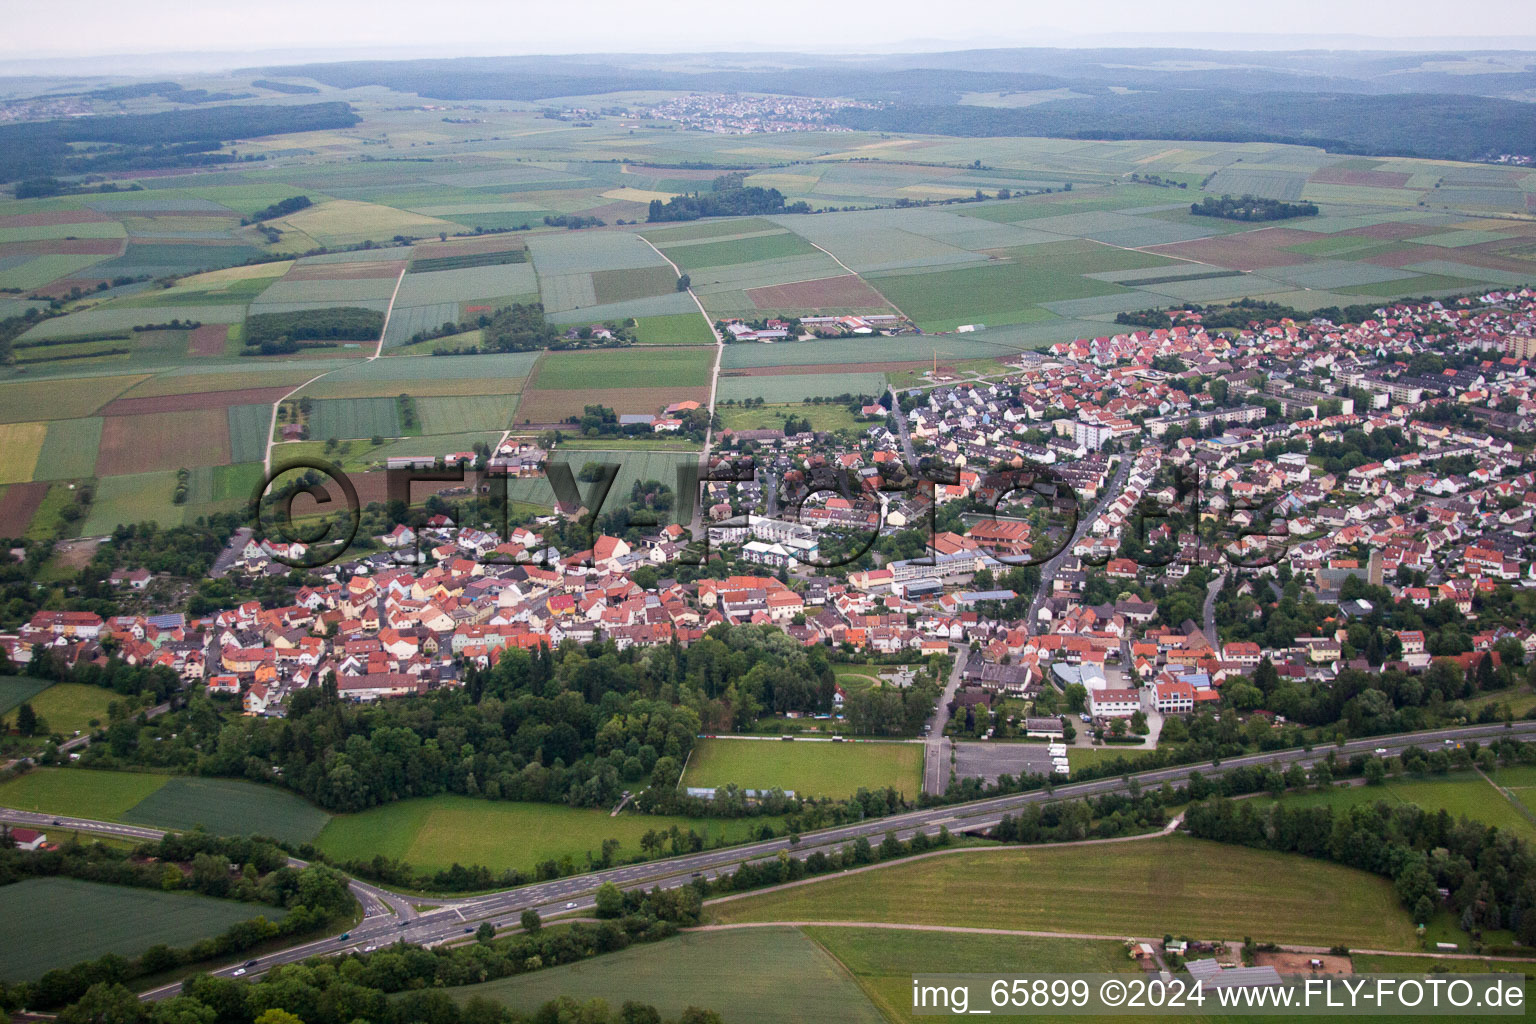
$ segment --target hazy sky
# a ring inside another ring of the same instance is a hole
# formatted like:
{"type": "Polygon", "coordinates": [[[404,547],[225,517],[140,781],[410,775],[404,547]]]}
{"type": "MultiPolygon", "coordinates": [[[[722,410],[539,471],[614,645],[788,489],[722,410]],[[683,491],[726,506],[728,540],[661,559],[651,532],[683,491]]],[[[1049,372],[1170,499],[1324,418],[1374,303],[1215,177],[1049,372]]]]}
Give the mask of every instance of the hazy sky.
{"type": "Polygon", "coordinates": [[[1509,36],[1534,34],[1527,4],[1510,0],[1460,0],[1452,8],[1431,0],[1289,0],[1285,3],[1179,4],[1129,0],[1045,4],[1004,0],[976,0],[953,6],[918,0],[779,0],[767,3],[682,3],[675,0],[558,0],[554,2],[463,0],[265,0],[255,3],[172,0],[64,0],[55,4],[0,0],[0,56],[10,61],[59,55],[278,50],[399,50],[398,55],[484,54],[771,49],[870,51],[894,46],[910,50],[979,46],[1171,44],[1182,38],[1198,45],[1260,46],[1261,39],[1189,39],[1188,34],[1292,34],[1284,47],[1298,45],[1295,33],[1327,34],[1368,37],[1333,41],[1337,48],[1403,47],[1408,36],[1416,48],[1480,45],[1475,39],[1444,40],[1443,31],[1483,37],[1488,47],[1528,46],[1509,36]]]}

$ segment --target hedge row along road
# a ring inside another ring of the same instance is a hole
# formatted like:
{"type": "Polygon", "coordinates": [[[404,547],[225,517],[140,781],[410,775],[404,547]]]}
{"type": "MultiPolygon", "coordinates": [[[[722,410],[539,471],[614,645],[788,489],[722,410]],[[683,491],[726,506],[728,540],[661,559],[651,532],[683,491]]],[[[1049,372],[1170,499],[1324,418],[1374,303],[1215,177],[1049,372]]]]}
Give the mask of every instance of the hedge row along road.
{"type": "MultiPolygon", "coordinates": [[[[489,921],[499,930],[519,927],[519,913],[531,907],[545,918],[593,909],[597,887],[609,881],[623,888],[671,888],[734,871],[740,863],[767,861],[782,851],[802,861],[816,851],[829,852],[861,837],[875,841],[891,830],[903,841],[920,832],[932,835],[946,827],[952,832],[981,832],[1028,804],[1094,796],[1126,790],[1129,779],[1144,787],[1186,781],[1193,772],[1214,778],[1233,768],[1258,765],[1312,765],[1334,755],[1370,754],[1379,747],[1394,755],[1411,746],[1438,747],[1446,742],[1536,736],[1536,721],[1470,726],[1360,739],[1314,749],[1273,751],[1209,763],[1186,765],[943,806],[932,807],[804,834],[797,845],[783,838],[597,871],[469,898],[406,897],[354,880],[350,887],[364,907],[365,916],[344,941],[329,937],[304,943],[264,957],[250,974],[320,954],[360,950],[401,940],[424,945],[460,939],[481,922],[489,921]]],[[[143,840],[159,839],[163,830],[0,808],[0,821],[32,827],[59,827],[143,840]]],[[[179,992],[179,982],[144,993],[146,999],[163,999],[179,992]]],[[[228,978],[243,964],[233,963],[209,973],[228,978]]]]}

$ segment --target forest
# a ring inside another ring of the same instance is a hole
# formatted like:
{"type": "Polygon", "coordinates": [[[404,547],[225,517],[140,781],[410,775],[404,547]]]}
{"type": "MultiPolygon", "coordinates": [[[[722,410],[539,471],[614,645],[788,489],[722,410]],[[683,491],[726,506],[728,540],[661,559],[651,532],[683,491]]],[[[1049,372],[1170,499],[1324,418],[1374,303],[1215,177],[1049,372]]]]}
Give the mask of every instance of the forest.
{"type": "Polygon", "coordinates": [[[1198,203],[1191,203],[1190,215],[1215,217],[1243,221],[1269,221],[1319,215],[1319,208],[1311,202],[1292,203],[1244,194],[1239,199],[1225,194],[1219,198],[1209,197],[1198,203]]]}
{"type": "Polygon", "coordinates": [[[52,121],[16,122],[0,125],[0,181],[136,167],[170,166],[207,159],[207,150],[218,150],[223,140],[350,127],[361,121],[346,102],[330,102],[295,106],[236,105],[131,115],[89,116],[52,121]],[[71,143],[106,144],[118,148],[105,152],[74,153],[71,143]]]}

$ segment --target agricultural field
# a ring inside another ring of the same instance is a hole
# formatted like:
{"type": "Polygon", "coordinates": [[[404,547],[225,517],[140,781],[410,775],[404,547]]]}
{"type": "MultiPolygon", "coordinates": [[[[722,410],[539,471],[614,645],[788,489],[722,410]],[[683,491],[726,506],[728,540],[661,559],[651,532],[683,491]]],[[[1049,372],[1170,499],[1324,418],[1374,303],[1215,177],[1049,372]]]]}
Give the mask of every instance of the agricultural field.
{"type": "Polygon", "coordinates": [[[749,819],[709,820],[627,813],[611,818],[607,810],[573,808],[551,804],[485,800],[452,795],[398,801],[360,813],[334,816],[319,834],[315,844],[329,856],[342,860],[371,858],[377,854],[403,859],[417,868],[436,870],[457,863],[531,872],[538,862],[568,858],[580,866],[588,852],[599,855],[604,839],[619,839],[619,859],[641,856],[640,838],[648,831],[667,832],[672,826],[741,842],[759,822],[749,819]]]}
{"type": "Polygon", "coordinates": [[[109,534],[119,525],[149,521],[156,522],[162,526],[179,525],[184,519],[184,507],[175,506],[172,501],[176,485],[176,474],[173,469],[129,475],[104,477],[99,480],[90,512],[81,524],[81,536],[101,536],[109,534]]]}
{"type": "Polygon", "coordinates": [[[640,388],[673,386],[686,388],[708,385],[712,354],[688,348],[671,349],[659,348],[629,348],[604,350],[549,352],[540,360],[536,374],[536,387],[542,390],[578,390],[619,388],[630,386],[640,388]]]}
{"type": "MultiPolygon", "coordinates": [[[[617,506],[627,501],[634,484],[640,481],[655,480],[677,489],[677,466],[698,463],[697,451],[690,449],[681,450],[583,447],[570,449],[561,448],[551,454],[552,460],[570,463],[574,475],[587,462],[614,463],[620,467],[607,498],[608,506],[617,506]]],[[[509,481],[507,485],[509,497],[526,504],[552,508],[554,495],[547,478],[524,478],[509,481]]],[[[578,482],[578,486],[585,494],[587,485],[578,482]]]]}
{"type": "Polygon", "coordinates": [[[236,780],[80,769],[48,769],[44,768],[0,785],[0,806],[174,829],[190,829],[198,825],[223,834],[262,834],[294,842],[306,842],[320,832],[331,816],[296,796],[272,786],[236,780]]]}
{"type": "Polygon", "coordinates": [[[912,797],[921,787],[923,744],[891,742],[794,742],[720,739],[702,739],[696,742],[680,784],[689,787],[716,788],[728,785],[760,790],[778,788],[804,796],[846,798],[861,789],[873,790],[889,787],[912,797]]]}
{"type": "Polygon", "coordinates": [[[1268,941],[1405,950],[1417,948],[1413,924],[1398,902],[1391,881],[1327,862],[1174,836],[1090,847],[999,848],[951,853],[713,905],[711,917],[725,923],[783,921],[851,921],[987,927],[1127,936],[1173,934],[1252,937],[1268,941]],[[1104,900],[1099,881],[1106,876],[1124,878],[1113,900],[1104,900]],[[1148,872],[1146,864],[1184,864],[1188,870],[1148,872]],[[993,897],[998,891],[1011,893],[1003,905],[993,897]]]}
{"type": "Polygon", "coordinates": [[[887,391],[886,374],[878,372],[840,372],[829,366],[824,372],[771,374],[722,373],[717,390],[717,403],[757,398],[769,404],[790,404],[814,397],[833,398],[844,394],[878,399],[887,391]]]}
{"type": "Polygon", "coordinates": [[[281,908],[212,898],[199,895],[102,884],[61,877],[30,878],[0,888],[0,982],[33,981],[51,969],[65,967],[110,953],[131,957],[158,943],[179,947],[219,934],[236,924],[259,916],[278,921],[286,912],[281,908]]]}
{"type": "Polygon", "coordinates": [[[486,983],[446,990],[460,1004],[479,996],[517,1008],[531,1008],[563,995],[583,1001],[600,997],[616,1008],[630,999],[654,1005],[666,1019],[674,1019],[690,1006],[712,1010],[728,1021],[749,1024],[795,1021],[815,1024],[879,1024],[884,1019],[836,957],[799,930],[774,928],[680,935],[660,943],[639,945],[591,960],[486,983]]]}

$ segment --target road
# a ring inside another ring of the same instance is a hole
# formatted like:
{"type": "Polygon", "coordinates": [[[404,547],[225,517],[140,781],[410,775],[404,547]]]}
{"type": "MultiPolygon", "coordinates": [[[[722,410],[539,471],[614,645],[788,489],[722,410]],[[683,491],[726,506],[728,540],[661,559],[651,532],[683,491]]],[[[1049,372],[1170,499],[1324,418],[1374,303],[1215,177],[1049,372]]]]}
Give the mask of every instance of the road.
{"type": "MultiPolygon", "coordinates": [[[[1367,738],[1308,751],[1295,749],[1248,755],[1213,764],[1186,765],[1008,795],[953,805],[927,808],[804,834],[796,842],[782,838],[587,873],[477,896],[459,898],[405,897],[353,880],[352,890],[364,905],[365,917],[344,939],[319,939],[263,957],[250,974],[322,953],[363,950],[401,940],[426,946],[462,938],[486,920],[499,928],[516,927],[520,911],[531,907],[546,917],[591,909],[597,887],[610,881],[626,889],[670,888],[733,871],[741,862],[768,860],[782,851],[797,859],[836,849],[861,837],[876,842],[888,830],[905,840],[920,831],[932,835],[944,826],[955,832],[983,830],[1032,803],[1087,797],[1122,791],[1132,779],[1144,789],[1186,780],[1193,771],[1212,778],[1240,766],[1314,764],[1332,753],[1341,758],[1382,748],[1394,754],[1413,744],[1432,748],[1446,741],[1536,736],[1536,720],[1510,724],[1467,726],[1393,736],[1367,738]]],[[[60,827],[130,838],[158,838],[159,830],[57,815],[60,827]]],[[[31,827],[48,826],[56,816],[0,809],[0,820],[31,827]]],[[[236,962],[210,972],[218,976],[231,977],[242,965],[236,962]]],[[[174,984],[145,994],[146,998],[163,998],[176,992],[174,984]]]]}
{"type": "Polygon", "coordinates": [[[1025,627],[1032,634],[1038,633],[1039,613],[1049,596],[1053,579],[1062,564],[1070,555],[1072,547],[1085,536],[1090,526],[1103,512],[1108,505],[1121,491],[1128,475],[1132,460],[1127,456],[1120,456],[1118,467],[1103,489],[1099,499],[1088,514],[1079,518],[1071,540],[1052,558],[1041,566],[1041,579],[1037,594],[1031,604],[1025,627]]]}
{"type": "Polygon", "coordinates": [[[918,463],[909,432],[907,419],[902,410],[896,389],[892,385],[889,389],[892,402],[892,414],[897,421],[899,439],[907,462],[908,472],[916,474],[918,463]]]}
{"type": "MultiPolygon", "coordinates": [[[[89,745],[93,734],[83,730],[79,735],[70,738],[58,745],[58,750],[65,753],[70,752],[89,745]]],[[[142,712],[146,718],[152,718],[164,713],[171,707],[170,701],[146,709],[142,712]]],[[[0,764],[0,770],[8,769],[16,765],[21,758],[16,758],[0,764]]]]}
{"type": "Polygon", "coordinates": [[[1214,603],[1224,581],[1224,575],[1218,574],[1209,581],[1202,609],[1202,629],[1212,648],[1219,651],[1218,633],[1214,616],[1214,603]]]}
{"type": "Polygon", "coordinates": [[[946,745],[944,731],[949,719],[949,703],[954,700],[960,685],[969,650],[966,645],[951,645],[950,653],[955,658],[953,667],[929,724],[930,730],[925,746],[924,792],[935,796],[942,795],[947,788],[949,779],[948,759],[945,755],[946,745]]]}

